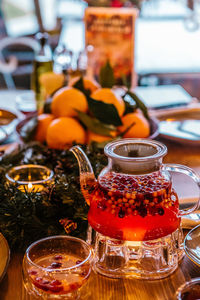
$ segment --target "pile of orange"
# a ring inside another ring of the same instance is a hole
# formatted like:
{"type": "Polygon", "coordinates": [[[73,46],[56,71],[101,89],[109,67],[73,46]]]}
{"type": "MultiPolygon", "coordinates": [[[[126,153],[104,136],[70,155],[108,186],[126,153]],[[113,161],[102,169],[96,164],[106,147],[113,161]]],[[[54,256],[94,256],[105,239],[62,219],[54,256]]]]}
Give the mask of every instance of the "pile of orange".
{"type": "Polygon", "coordinates": [[[87,100],[85,95],[79,90],[73,87],[77,79],[73,79],[68,86],[60,89],[54,94],[51,105],[51,114],[47,114],[43,113],[38,116],[38,124],[36,132],[35,139],[40,142],[46,142],[50,148],[63,149],[69,147],[73,142],[82,144],[87,143],[108,141],[124,133],[123,137],[128,138],[144,138],[149,136],[150,132],[150,128],[149,123],[140,111],[135,112],[124,115],[125,107],[124,100],[111,89],[107,88],[101,88],[96,81],[85,78],[83,80],[84,88],[90,90],[91,96],[94,100],[103,101],[103,102],[113,104],[117,110],[123,125],[117,128],[117,130],[110,132],[110,136],[99,135],[89,130],[83,126],[78,118],[77,110],[85,113],[89,113],[87,100]]]}

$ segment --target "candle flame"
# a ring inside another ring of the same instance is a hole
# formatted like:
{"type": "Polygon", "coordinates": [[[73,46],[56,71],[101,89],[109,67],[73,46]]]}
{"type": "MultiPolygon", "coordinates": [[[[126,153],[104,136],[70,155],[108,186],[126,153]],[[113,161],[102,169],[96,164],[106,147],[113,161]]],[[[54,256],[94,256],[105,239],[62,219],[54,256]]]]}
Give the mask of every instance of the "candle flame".
{"type": "Polygon", "coordinates": [[[31,182],[29,182],[28,185],[28,189],[31,190],[33,186],[31,182]]]}

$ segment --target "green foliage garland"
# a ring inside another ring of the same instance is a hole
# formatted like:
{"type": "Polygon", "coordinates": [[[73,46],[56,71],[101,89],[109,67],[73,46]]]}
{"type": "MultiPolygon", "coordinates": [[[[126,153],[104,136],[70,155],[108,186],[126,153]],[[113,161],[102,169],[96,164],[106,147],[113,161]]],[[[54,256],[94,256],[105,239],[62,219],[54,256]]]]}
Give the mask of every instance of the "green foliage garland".
{"type": "MultiPolygon", "coordinates": [[[[19,147],[15,152],[8,155],[4,155],[0,157],[0,230],[8,241],[11,248],[25,249],[29,244],[38,239],[47,236],[59,234],[65,234],[65,230],[58,220],[65,218],[77,223],[77,228],[71,234],[85,239],[87,227],[87,217],[88,207],[80,191],[78,164],[72,153],[68,150],[54,150],[37,143],[30,143],[26,145],[19,147]],[[54,171],[55,176],[55,181],[53,185],[49,185],[41,192],[22,192],[14,185],[8,184],[5,178],[5,174],[8,169],[14,166],[22,164],[30,164],[45,165],[54,171]]],[[[93,144],[92,146],[83,146],[94,168],[95,174],[99,174],[100,170],[107,164],[107,160],[102,151],[93,144]]]]}

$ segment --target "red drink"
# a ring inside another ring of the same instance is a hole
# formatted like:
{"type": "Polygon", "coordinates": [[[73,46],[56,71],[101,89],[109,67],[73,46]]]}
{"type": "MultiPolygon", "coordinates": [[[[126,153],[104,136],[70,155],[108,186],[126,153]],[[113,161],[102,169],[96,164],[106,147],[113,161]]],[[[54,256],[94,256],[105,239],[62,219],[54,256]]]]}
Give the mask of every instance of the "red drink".
{"type": "Polygon", "coordinates": [[[22,113],[26,116],[32,115],[34,112],[36,115],[37,111],[35,110],[25,110],[21,108],[20,111],[22,113]]]}
{"type": "Polygon", "coordinates": [[[25,91],[18,95],[16,99],[16,103],[17,109],[21,112],[26,115],[32,114],[37,111],[36,106],[35,96],[33,91],[25,91]]]}
{"type": "Polygon", "coordinates": [[[91,195],[90,204],[90,208],[88,216],[88,220],[91,226],[97,231],[106,236],[122,240],[137,241],[144,241],[156,239],[167,235],[173,232],[178,228],[180,223],[178,198],[176,194],[172,189],[170,180],[159,171],[146,175],[128,175],[111,172],[99,177],[99,181],[91,195]]]}
{"type": "MultiPolygon", "coordinates": [[[[96,258],[94,265],[95,270],[101,274],[113,278],[123,278],[130,277],[144,279],[161,279],[171,274],[178,266],[178,262],[183,256],[183,237],[180,224],[181,216],[191,213],[198,207],[198,202],[191,209],[180,210],[177,195],[173,189],[171,173],[176,172],[182,173],[191,177],[199,187],[199,177],[188,167],[176,164],[163,164],[162,160],[167,151],[166,146],[156,141],[148,139],[123,139],[113,141],[105,146],[104,152],[108,159],[108,164],[100,173],[97,181],[87,156],[78,145],[71,148],[79,163],[81,189],[86,201],[89,205],[88,220],[91,226],[88,232],[88,241],[94,244],[96,258]]],[[[97,161],[96,171],[99,167],[97,161]]]]}
{"type": "Polygon", "coordinates": [[[88,279],[91,272],[91,265],[93,258],[92,249],[84,240],[64,235],[62,236],[54,236],[42,239],[30,245],[25,254],[23,262],[23,279],[26,290],[31,294],[38,297],[39,296],[46,299],[56,299],[60,298],[67,299],[77,299],[82,293],[86,293],[87,288],[83,290],[83,286],[88,279]]]}
{"type": "Polygon", "coordinates": [[[35,267],[31,267],[28,271],[31,280],[34,286],[39,289],[46,293],[63,295],[74,291],[80,288],[87,280],[90,274],[90,268],[84,265],[82,267],[77,264],[81,264],[81,261],[75,256],[63,254],[57,254],[55,255],[50,255],[42,257],[34,261],[37,266],[48,269],[47,273],[42,272],[39,268],[35,267]],[[75,266],[77,265],[77,269],[72,269],[70,273],[65,274],[65,273],[62,269],[70,268],[75,266]]]}

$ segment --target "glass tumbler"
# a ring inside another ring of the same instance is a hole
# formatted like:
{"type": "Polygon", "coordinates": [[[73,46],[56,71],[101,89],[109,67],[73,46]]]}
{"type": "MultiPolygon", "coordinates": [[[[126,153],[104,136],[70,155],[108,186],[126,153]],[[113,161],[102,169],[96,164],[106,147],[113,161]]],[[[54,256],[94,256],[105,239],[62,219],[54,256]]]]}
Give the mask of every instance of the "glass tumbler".
{"type": "Polygon", "coordinates": [[[199,300],[200,298],[200,278],[196,278],[189,281],[184,283],[184,284],[180,286],[176,293],[176,299],[179,300],[199,300]]]}
{"type": "Polygon", "coordinates": [[[36,103],[35,96],[33,91],[25,91],[21,93],[16,97],[16,108],[25,115],[27,115],[31,113],[36,112],[37,108],[36,107],[36,103]]]}
{"type": "Polygon", "coordinates": [[[38,192],[42,191],[45,187],[53,183],[53,178],[54,174],[52,170],[51,170],[45,166],[39,165],[28,164],[26,165],[21,165],[13,167],[9,169],[5,176],[9,184],[13,184],[17,186],[17,188],[23,192],[38,192]]]}
{"type": "Polygon", "coordinates": [[[80,299],[85,299],[87,292],[86,283],[90,275],[92,266],[93,256],[92,248],[84,241],[78,238],[63,235],[59,236],[53,236],[42,239],[31,244],[26,251],[23,261],[23,279],[25,287],[28,293],[42,299],[78,299],[83,292],[83,297],[80,299]]]}

